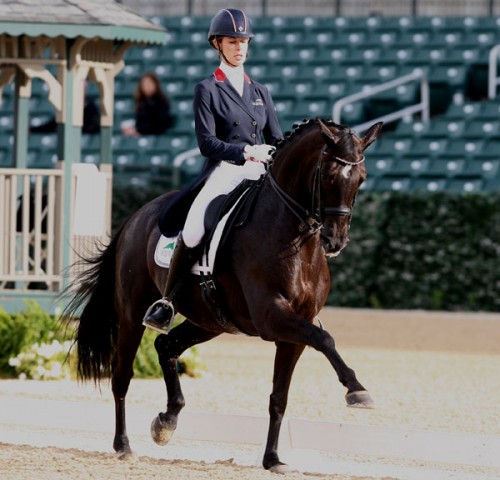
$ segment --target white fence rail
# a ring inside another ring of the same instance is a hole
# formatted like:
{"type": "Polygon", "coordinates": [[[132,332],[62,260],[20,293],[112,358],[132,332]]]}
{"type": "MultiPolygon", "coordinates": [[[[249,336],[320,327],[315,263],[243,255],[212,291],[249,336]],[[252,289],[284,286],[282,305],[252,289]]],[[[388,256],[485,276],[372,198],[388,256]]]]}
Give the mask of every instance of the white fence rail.
{"type": "MultiPolygon", "coordinates": [[[[79,234],[75,224],[78,220],[73,212],[72,218],[65,219],[63,206],[64,190],[64,172],[62,168],[48,169],[22,169],[16,168],[0,169],[0,291],[19,292],[38,290],[50,292],[60,292],[64,286],[63,275],[73,275],[77,273],[76,266],[69,272],[63,264],[63,250],[69,247],[71,261],[94,254],[99,246],[108,241],[110,232],[111,188],[112,177],[110,168],[105,167],[103,172],[98,173],[103,184],[100,207],[103,211],[94,214],[105,219],[99,233],[79,234]],[[63,222],[72,221],[72,234],[70,243],[64,241],[63,222]]],[[[74,208],[78,181],[78,175],[73,175],[72,198],[68,200],[74,208]]],[[[90,203],[95,196],[95,191],[87,193],[90,203]]]]}
{"type": "Polygon", "coordinates": [[[48,291],[58,291],[62,286],[61,267],[61,223],[60,206],[58,199],[62,198],[63,171],[59,169],[50,170],[24,169],[0,169],[0,197],[1,201],[0,214],[0,288],[4,288],[8,282],[14,282],[18,287],[20,282],[26,285],[29,282],[43,282],[48,291]]]}

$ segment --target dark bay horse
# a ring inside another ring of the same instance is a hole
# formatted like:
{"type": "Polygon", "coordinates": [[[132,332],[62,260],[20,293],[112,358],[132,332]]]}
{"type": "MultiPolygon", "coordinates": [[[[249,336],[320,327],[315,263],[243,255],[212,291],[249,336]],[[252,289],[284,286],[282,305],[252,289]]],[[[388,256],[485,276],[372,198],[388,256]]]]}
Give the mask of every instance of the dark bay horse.
{"type": "MultiPolygon", "coordinates": [[[[214,338],[226,331],[234,330],[275,343],[276,347],[272,393],[269,406],[270,423],[262,466],[276,472],[284,472],[288,469],[279,459],[277,448],[280,428],[286,407],[289,388],[295,366],[306,346],[312,347],[325,355],[335,370],[339,380],[347,388],[346,399],[348,406],[373,407],[370,396],[338,354],[332,335],[313,322],[329,294],[330,282],[327,257],[338,255],[348,242],[348,233],[355,194],[367,175],[363,151],[379,136],[382,124],[374,124],[361,139],[352,130],[325,120],[316,119],[297,126],[278,147],[246,225],[232,233],[231,241],[217,254],[213,275],[230,329],[215,319],[202,295],[198,278],[193,274],[183,283],[174,300],[175,308],[187,318],[167,335],[159,335],[155,342],[168,394],[167,410],[152,421],[151,430],[155,443],[166,444],[176,428],[178,416],[185,403],[177,370],[177,360],[186,349],[214,338]]],[[[128,220],[100,255],[87,261],[91,266],[75,283],[76,293],[65,312],[68,319],[80,316],[76,334],[79,377],[96,382],[110,375],[115,404],[115,433],[113,446],[123,459],[133,455],[126,432],[125,399],[133,373],[133,362],[144,331],[142,319],[149,305],[159,298],[168,272],[154,263],[153,255],[159,238],[158,215],[165,203],[171,201],[173,193],[168,193],[145,205],[128,220]]]]}

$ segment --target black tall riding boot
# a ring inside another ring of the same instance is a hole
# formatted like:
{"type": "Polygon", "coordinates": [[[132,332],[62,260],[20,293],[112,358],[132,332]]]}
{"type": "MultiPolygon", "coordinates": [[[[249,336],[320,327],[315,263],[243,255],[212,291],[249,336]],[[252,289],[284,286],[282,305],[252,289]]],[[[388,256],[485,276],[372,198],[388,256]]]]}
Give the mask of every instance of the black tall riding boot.
{"type": "Polygon", "coordinates": [[[191,248],[186,246],[184,242],[181,234],[178,239],[170,264],[163,298],[154,303],[148,310],[142,324],[161,333],[168,333],[172,321],[175,313],[172,301],[178,288],[191,271],[191,269],[199,257],[199,249],[196,247],[191,248]]]}

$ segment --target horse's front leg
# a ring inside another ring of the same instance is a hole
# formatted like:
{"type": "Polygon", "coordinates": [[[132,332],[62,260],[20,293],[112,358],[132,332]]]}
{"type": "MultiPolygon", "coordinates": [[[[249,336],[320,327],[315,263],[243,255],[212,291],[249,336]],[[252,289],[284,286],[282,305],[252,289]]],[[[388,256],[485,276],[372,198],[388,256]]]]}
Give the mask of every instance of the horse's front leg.
{"type": "Polygon", "coordinates": [[[177,366],[179,356],[186,350],[195,345],[209,340],[219,335],[218,333],[206,331],[186,320],[175,328],[167,335],[160,334],[155,341],[155,347],[158,353],[159,360],[163,373],[167,391],[167,412],[158,414],[153,421],[151,425],[151,434],[154,441],[160,445],[166,445],[170,440],[177,426],[177,422],[179,414],[185,404],[185,402],[180,383],[177,366]]]}
{"type": "Polygon", "coordinates": [[[347,406],[359,408],[374,408],[374,403],[370,395],[358,380],[353,369],[347,366],[335,347],[335,342],[333,338],[328,332],[313,325],[307,324],[309,330],[311,330],[311,337],[312,341],[311,346],[322,353],[327,357],[337,374],[340,383],[347,388],[346,399],[347,406]]]}
{"type": "Polygon", "coordinates": [[[270,398],[269,409],[270,421],[266,446],[263,461],[263,467],[276,473],[285,473],[289,470],[288,466],[279,460],[278,451],[279,434],[288,399],[288,393],[293,372],[298,361],[305,347],[304,345],[292,344],[280,342],[276,342],[277,349],[276,350],[273,381],[273,389],[270,398]]]}
{"type": "Polygon", "coordinates": [[[347,388],[346,399],[347,405],[351,407],[366,408],[374,408],[374,403],[369,394],[357,379],[354,370],[348,367],[339,354],[336,349],[334,339],[327,331],[312,324],[297,315],[285,316],[276,311],[267,318],[281,319],[281,321],[267,321],[263,322],[264,328],[259,332],[262,338],[266,340],[275,341],[279,340],[296,344],[303,344],[312,347],[325,355],[335,370],[341,384],[347,388]]]}

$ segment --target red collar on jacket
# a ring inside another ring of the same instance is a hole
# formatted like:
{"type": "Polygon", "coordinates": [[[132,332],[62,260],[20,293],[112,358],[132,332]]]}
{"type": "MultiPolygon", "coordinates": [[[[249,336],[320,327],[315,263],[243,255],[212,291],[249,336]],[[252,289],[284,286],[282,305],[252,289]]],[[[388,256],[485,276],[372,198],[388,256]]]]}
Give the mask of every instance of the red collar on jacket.
{"type": "MultiPolygon", "coordinates": [[[[217,82],[224,82],[227,78],[224,72],[219,68],[216,69],[214,73],[214,76],[217,82]]],[[[252,82],[251,78],[245,73],[244,72],[244,77],[247,82],[247,83],[251,84],[252,82]]]]}

